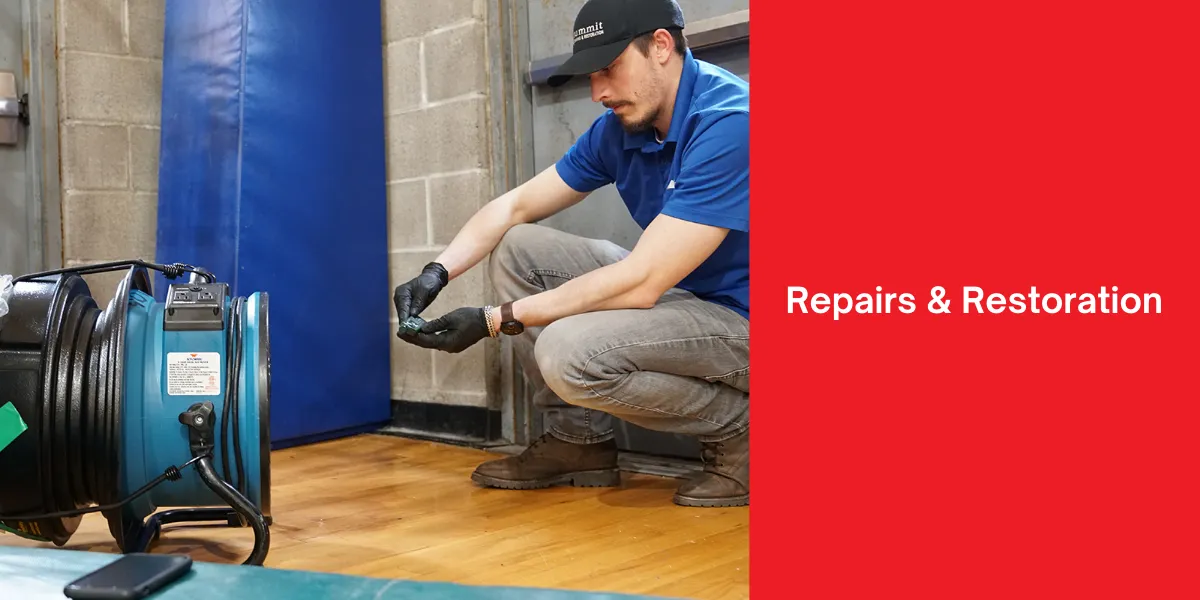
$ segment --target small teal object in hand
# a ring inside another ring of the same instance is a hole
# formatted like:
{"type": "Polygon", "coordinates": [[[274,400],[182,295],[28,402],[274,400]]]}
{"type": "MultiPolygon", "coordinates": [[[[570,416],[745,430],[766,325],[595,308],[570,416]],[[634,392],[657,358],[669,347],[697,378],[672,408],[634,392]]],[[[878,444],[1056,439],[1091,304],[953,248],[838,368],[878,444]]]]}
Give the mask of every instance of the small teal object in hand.
{"type": "Polygon", "coordinates": [[[418,333],[425,323],[425,321],[419,317],[411,316],[401,323],[401,332],[412,334],[418,333]]]}

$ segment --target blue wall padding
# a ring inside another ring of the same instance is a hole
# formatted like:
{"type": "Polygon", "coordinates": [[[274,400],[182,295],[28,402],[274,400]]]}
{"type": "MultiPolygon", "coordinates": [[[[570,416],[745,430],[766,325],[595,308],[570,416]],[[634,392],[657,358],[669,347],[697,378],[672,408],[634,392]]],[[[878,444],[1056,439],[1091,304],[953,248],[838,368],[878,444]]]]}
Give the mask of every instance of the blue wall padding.
{"type": "MultiPolygon", "coordinates": [[[[167,0],[165,19],[157,261],[193,263],[210,269],[240,296],[263,290],[270,296],[271,382],[271,434],[277,445],[372,428],[390,418],[390,315],[381,9],[378,2],[334,2],[327,0],[167,0]]],[[[160,275],[154,290],[161,301],[166,283],[160,275]]]]}

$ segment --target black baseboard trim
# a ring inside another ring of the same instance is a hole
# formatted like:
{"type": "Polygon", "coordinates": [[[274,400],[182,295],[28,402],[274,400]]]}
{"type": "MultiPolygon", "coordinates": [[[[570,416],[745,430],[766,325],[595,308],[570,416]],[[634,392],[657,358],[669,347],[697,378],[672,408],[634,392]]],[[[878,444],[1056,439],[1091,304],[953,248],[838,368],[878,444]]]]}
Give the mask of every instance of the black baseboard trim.
{"type": "Polygon", "coordinates": [[[502,412],[481,407],[448,405],[393,399],[391,429],[419,435],[422,433],[434,438],[448,437],[463,441],[485,443],[499,440],[502,435],[501,424],[502,412]]]}
{"type": "Polygon", "coordinates": [[[301,446],[350,437],[366,433],[372,433],[389,424],[388,422],[378,422],[331,431],[285,439],[271,441],[271,451],[281,450],[301,446]]]}

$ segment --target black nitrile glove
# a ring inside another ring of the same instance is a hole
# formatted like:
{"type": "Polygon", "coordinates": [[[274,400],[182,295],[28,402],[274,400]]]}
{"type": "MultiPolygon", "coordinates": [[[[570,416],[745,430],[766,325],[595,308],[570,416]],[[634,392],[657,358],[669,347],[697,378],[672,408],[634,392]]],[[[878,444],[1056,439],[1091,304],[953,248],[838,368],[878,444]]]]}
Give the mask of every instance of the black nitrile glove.
{"type": "Polygon", "coordinates": [[[447,270],[441,265],[437,263],[429,263],[424,268],[421,274],[406,283],[396,287],[393,297],[399,320],[402,324],[411,316],[417,316],[435,300],[440,292],[448,283],[449,278],[447,270]]]}
{"type": "Polygon", "coordinates": [[[462,352],[481,340],[491,337],[483,308],[460,308],[434,320],[426,322],[416,334],[402,333],[401,338],[418,346],[453,353],[462,352]]]}

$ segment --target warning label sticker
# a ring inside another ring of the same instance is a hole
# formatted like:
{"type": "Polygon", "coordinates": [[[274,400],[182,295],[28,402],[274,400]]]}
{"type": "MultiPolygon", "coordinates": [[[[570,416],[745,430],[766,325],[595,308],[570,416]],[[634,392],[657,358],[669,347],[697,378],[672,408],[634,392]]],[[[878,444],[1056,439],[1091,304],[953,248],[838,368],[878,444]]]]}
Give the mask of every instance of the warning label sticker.
{"type": "Polygon", "coordinates": [[[187,353],[183,352],[172,352],[167,354],[167,394],[177,396],[202,396],[219,395],[221,391],[221,361],[220,354],[216,352],[187,353]]]}

